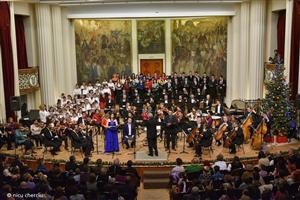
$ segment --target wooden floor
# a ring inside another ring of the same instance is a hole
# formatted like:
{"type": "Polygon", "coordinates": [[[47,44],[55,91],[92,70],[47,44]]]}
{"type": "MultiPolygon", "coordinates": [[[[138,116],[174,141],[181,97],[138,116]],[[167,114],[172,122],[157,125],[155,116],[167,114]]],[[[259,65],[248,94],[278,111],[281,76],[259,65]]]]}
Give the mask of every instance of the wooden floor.
{"type": "MultiPolygon", "coordinates": [[[[122,164],[130,160],[134,160],[133,148],[127,149],[120,144],[120,152],[115,154],[108,154],[104,153],[104,137],[99,136],[98,141],[98,147],[99,153],[96,152],[96,137],[94,137],[95,149],[92,153],[91,161],[95,161],[100,158],[104,161],[111,162],[115,158],[119,158],[122,164]]],[[[188,153],[184,154],[179,153],[183,150],[184,137],[179,132],[179,139],[178,139],[176,151],[171,151],[168,157],[168,162],[175,162],[176,158],[180,157],[185,162],[190,162],[194,157],[194,152],[193,148],[188,148],[186,144],[185,151],[188,153]]],[[[44,157],[46,159],[68,160],[72,152],[65,150],[62,145],[60,153],[59,151],[57,156],[52,156],[49,151],[43,155],[42,149],[36,149],[35,158],[40,158],[44,157]]],[[[291,148],[296,149],[300,147],[300,142],[294,139],[291,143],[285,144],[266,144],[266,149],[273,153],[283,151],[287,151],[291,148]]],[[[213,145],[214,152],[210,155],[207,151],[203,151],[202,160],[214,160],[218,154],[222,153],[225,158],[232,158],[235,154],[229,154],[229,150],[220,146],[213,145]]],[[[240,157],[256,157],[258,152],[251,149],[250,144],[244,144],[244,148],[245,154],[242,150],[238,150],[236,155],[240,157]]],[[[143,131],[137,138],[137,142],[136,151],[147,151],[148,147],[144,145],[146,139],[146,135],[143,131]]],[[[164,145],[164,141],[160,141],[158,138],[158,151],[160,152],[165,151],[164,145]]],[[[77,151],[73,154],[76,156],[77,161],[79,161],[83,158],[81,153],[77,151]]],[[[0,152],[14,155],[16,150],[7,151],[5,148],[0,152]]],[[[21,149],[19,148],[16,153],[19,155],[23,155],[21,149]]]]}

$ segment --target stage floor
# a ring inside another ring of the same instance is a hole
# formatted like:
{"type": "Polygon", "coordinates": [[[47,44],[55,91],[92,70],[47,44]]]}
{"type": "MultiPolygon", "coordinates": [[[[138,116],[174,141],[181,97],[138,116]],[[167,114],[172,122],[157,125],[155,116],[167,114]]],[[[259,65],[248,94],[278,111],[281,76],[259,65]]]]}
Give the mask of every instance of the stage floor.
{"type": "MultiPolygon", "coordinates": [[[[186,145],[185,150],[187,153],[182,154],[184,137],[179,132],[179,139],[178,139],[176,151],[172,150],[170,154],[165,150],[163,140],[158,139],[158,145],[159,157],[153,157],[153,160],[147,156],[148,146],[144,145],[146,138],[146,133],[142,132],[137,138],[136,155],[137,160],[135,160],[134,155],[134,148],[127,149],[120,144],[120,152],[114,154],[110,154],[104,153],[104,136],[99,136],[98,141],[98,154],[96,148],[96,138],[94,135],[94,143],[95,149],[92,153],[91,161],[95,161],[100,158],[105,162],[111,162],[115,158],[120,158],[121,163],[125,163],[129,160],[140,162],[151,162],[155,163],[168,161],[169,162],[175,162],[176,158],[180,157],[184,162],[189,162],[193,159],[195,154],[193,148],[189,148],[187,144],[186,145]],[[145,154],[145,158],[139,157],[145,154]],[[160,160],[162,156],[164,159],[160,160]]],[[[69,160],[69,156],[71,155],[70,147],[68,151],[62,146],[60,151],[57,156],[52,156],[49,151],[43,155],[42,149],[35,149],[36,153],[34,156],[36,159],[44,157],[44,159],[65,160],[65,161],[69,160]]],[[[266,144],[265,148],[272,153],[278,153],[281,151],[287,151],[292,148],[292,149],[296,149],[300,147],[300,141],[293,139],[291,143],[281,144],[266,144]]],[[[202,160],[215,160],[216,156],[221,153],[223,154],[225,158],[232,158],[235,154],[230,154],[228,148],[224,148],[220,146],[213,144],[213,153],[210,155],[208,151],[204,151],[202,156],[202,160]]],[[[244,152],[240,149],[235,155],[240,157],[252,158],[257,156],[258,151],[252,150],[249,144],[244,144],[244,152]]],[[[77,150],[74,154],[76,157],[77,161],[81,161],[83,159],[83,155],[77,150]]],[[[5,146],[0,152],[7,154],[15,155],[15,150],[7,151],[5,146]]],[[[21,148],[18,148],[16,155],[22,156],[21,148]]]]}

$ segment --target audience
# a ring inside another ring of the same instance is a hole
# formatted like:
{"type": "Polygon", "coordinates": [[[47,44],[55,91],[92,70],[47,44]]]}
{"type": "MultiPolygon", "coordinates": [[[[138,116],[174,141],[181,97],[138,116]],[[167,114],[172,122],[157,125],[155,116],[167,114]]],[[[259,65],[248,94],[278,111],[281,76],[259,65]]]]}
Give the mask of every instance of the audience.
{"type": "Polygon", "coordinates": [[[36,169],[32,169],[23,164],[17,156],[14,161],[10,161],[4,156],[0,154],[0,167],[1,171],[0,176],[0,199],[41,199],[70,200],[95,200],[93,199],[113,200],[117,199],[132,200],[136,199],[140,178],[135,168],[134,169],[132,160],[127,162],[127,167],[122,168],[117,158],[112,166],[103,166],[101,160],[97,160],[96,166],[91,166],[88,158],[85,158],[82,165],[78,165],[76,162],[75,157],[71,156],[69,161],[66,163],[64,171],[60,163],[54,163],[52,168],[50,169],[44,165],[42,159],[38,159],[38,164],[36,169]],[[7,193],[22,195],[24,195],[24,198],[7,198],[7,193]],[[26,193],[36,195],[34,198],[25,198],[26,193]],[[136,176],[137,177],[133,182],[132,178],[136,176]],[[112,173],[115,169],[117,173],[112,173]],[[124,182],[120,181],[115,180],[124,180],[124,182]]]}
{"type": "Polygon", "coordinates": [[[242,199],[246,200],[259,199],[265,200],[273,199],[278,200],[299,199],[300,195],[300,181],[299,177],[300,167],[300,154],[296,151],[290,151],[287,158],[280,154],[276,155],[273,158],[269,153],[259,152],[257,165],[243,163],[236,155],[231,162],[226,163],[223,158],[223,155],[218,155],[216,161],[210,165],[209,163],[205,161],[201,163],[197,160],[193,160],[192,163],[186,166],[184,172],[180,172],[178,180],[173,178],[173,170],[178,168],[178,166],[174,167],[170,172],[171,194],[171,199],[175,200],[214,199],[224,200],[237,199],[242,199]]]}

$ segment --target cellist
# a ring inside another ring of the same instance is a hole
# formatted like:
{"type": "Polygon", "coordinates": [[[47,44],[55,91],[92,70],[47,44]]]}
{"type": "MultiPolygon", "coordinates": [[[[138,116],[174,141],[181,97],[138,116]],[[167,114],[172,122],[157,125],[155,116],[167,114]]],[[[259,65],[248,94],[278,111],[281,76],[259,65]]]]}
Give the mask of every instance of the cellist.
{"type": "Polygon", "coordinates": [[[202,147],[207,147],[211,145],[212,141],[212,133],[210,128],[205,125],[204,125],[200,128],[199,128],[195,138],[195,151],[196,157],[200,157],[202,153],[202,147]]]}
{"type": "Polygon", "coordinates": [[[228,116],[223,116],[221,125],[219,126],[219,130],[217,131],[222,131],[223,133],[223,137],[220,138],[220,140],[217,140],[216,141],[217,145],[220,146],[222,144],[221,141],[219,141],[223,138],[224,141],[224,134],[228,134],[232,129],[232,123],[228,120],[228,116]]]}
{"type": "Polygon", "coordinates": [[[236,152],[236,145],[240,145],[244,143],[244,137],[243,130],[238,122],[234,122],[233,125],[234,128],[233,129],[236,133],[236,137],[233,139],[232,144],[228,147],[230,148],[230,152],[231,154],[235,154],[236,152]]]}

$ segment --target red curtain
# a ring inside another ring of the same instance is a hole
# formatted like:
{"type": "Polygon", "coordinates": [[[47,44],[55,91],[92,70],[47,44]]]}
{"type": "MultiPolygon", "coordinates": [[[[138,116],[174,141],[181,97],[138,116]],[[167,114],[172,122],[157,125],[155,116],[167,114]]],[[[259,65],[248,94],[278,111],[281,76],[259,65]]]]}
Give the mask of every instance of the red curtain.
{"type": "Polygon", "coordinates": [[[24,25],[23,20],[25,18],[21,15],[15,15],[15,22],[16,34],[17,48],[18,66],[19,69],[23,69],[28,68],[27,54],[26,49],[26,45],[25,36],[24,25]]]}
{"type": "Polygon", "coordinates": [[[295,99],[298,90],[298,86],[299,60],[299,56],[300,28],[300,0],[294,0],[294,5],[292,23],[292,30],[291,47],[290,66],[290,79],[292,91],[292,98],[295,99]]]}
{"type": "Polygon", "coordinates": [[[277,31],[277,48],[278,52],[281,56],[281,58],[284,58],[284,54],[285,40],[285,26],[286,16],[286,12],[285,10],[278,12],[278,16],[277,31]]]}
{"type": "Polygon", "coordinates": [[[10,13],[9,6],[7,2],[0,2],[0,11],[1,15],[0,20],[0,41],[1,49],[2,61],[4,89],[5,95],[6,117],[14,116],[14,113],[10,111],[10,97],[14,95],[15,91],[14,90],[14,74],[13,63],[12,46],[11,42],[10,25],[10,13]]]}

